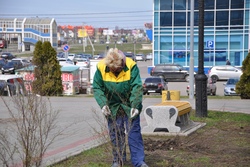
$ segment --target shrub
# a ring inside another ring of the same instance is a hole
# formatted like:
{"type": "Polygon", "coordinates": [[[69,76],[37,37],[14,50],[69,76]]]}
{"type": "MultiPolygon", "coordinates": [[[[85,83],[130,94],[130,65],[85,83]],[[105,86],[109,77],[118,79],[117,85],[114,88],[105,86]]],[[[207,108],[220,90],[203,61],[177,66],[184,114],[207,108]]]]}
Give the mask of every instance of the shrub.
{"type": "Polygon", "coordinates": [[[43,43],[40,41],[38,41],[35,46],[33,61],[33,62],[36,67],[34,71],[35,78],[37,78],[33,81],[33,85],[32,87],[33,93],[35,93],[44,96],[48,96],[61,95],[63,91],[61,76],[61,72],[59,63],[57,60],[56,52],[54,48],[51,46],[50,42],[46,41],[43,43]]]}
{"type": "Polygon", "coordinates": [[[250,99],[250,51],[242,63],[242,69],[243,73],[240,78],[240,80],[236,85],[236,93],[240,94],[241,99],[250,99]]]}

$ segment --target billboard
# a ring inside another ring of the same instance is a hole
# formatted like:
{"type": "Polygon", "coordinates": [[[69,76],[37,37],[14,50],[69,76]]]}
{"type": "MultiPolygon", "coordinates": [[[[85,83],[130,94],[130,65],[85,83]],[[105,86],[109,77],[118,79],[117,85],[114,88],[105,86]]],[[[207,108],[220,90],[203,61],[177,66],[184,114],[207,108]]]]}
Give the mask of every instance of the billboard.
{"type": "Polygon", "coordinates": [[[81,38],[89,36],[88,35],[86,29],[78,29],[78,37],[82,37],[81,38]]]}

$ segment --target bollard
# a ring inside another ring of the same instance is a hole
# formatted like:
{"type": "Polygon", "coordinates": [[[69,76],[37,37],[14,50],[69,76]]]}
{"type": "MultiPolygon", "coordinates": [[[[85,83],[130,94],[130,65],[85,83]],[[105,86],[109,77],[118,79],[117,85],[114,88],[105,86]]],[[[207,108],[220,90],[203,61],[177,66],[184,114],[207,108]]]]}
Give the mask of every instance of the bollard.
{"type": "Polygon", "coordinates": [[[180,91],[178,90],[171,90],[167,91],[162,91],[162,102],[166,101],[175,100],[180,100],[180,91]]]}

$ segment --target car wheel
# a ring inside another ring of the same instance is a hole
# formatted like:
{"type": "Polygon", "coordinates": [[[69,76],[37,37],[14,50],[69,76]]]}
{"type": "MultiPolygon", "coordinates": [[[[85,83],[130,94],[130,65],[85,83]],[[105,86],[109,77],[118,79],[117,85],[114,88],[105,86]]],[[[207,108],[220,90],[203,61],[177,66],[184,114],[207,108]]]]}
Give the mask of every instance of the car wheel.
{"type": "Polygon", "coordinates": [[[2,73],[3,74],[4,74],[3,70],[2,73]]]}
{"type": "Polygon", "coordinates": [[[150,93],[147,93],[148,96],[150,93]]]}
{"type": "Polygon", "coordinates": [[[186,75],[185,77],[185,81],[188,82],[189,82],[189,75],[186,75]]]}
{"type": "Polygon", "coordinates": [[[217,82],[218,78],[218,76],[214,75],[212,75],[211,78],[213,82],[217,82]]]}

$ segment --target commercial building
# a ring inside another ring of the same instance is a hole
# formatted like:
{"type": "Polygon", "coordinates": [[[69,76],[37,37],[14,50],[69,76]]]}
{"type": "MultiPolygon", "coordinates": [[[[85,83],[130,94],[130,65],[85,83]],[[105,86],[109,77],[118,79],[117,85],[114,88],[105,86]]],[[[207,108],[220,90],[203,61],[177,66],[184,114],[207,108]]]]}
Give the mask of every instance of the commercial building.
{"type": "MultiPolygon", "coordinates": [[[[243,61],[250,49],[250,0],[208,0],[204,2],[204,66],[208,68],[217,65],[226,65],[226,59],[230,60],[232,65],[237,66],[241,66],[243,61]]],[[[194,12],[194,66],[198,68],[198,45],[199,47],[198,39],[199,33],[198,29],[199,17],[198,19],[199,11],[199,0],[194,0],[194,11],[191,11],[190,2],[192,0],[154,0],[153,13],[154,11],[153,24],[153,48],[154,56],[153,65],[164,63],[177,63],[187,67],[189,66],[190,54],[190,16],[191,12],[194,12]]]]}
{"type": "Polygon", "coordinates": [[[24,19],[16,18],[0,18],[0,37],[8,41],[8,42],[12,40],[17,40],[18,45],[18,49],[21,51],[29,50],[33,51],[34,50],[34,46],[38,40],[43,41],[41,42],[48,41],[51,43],[52,47],[57,48],[57,24],[54,18],[42,18],[36,17],[34,18],[22,18],[24,19]]]}

